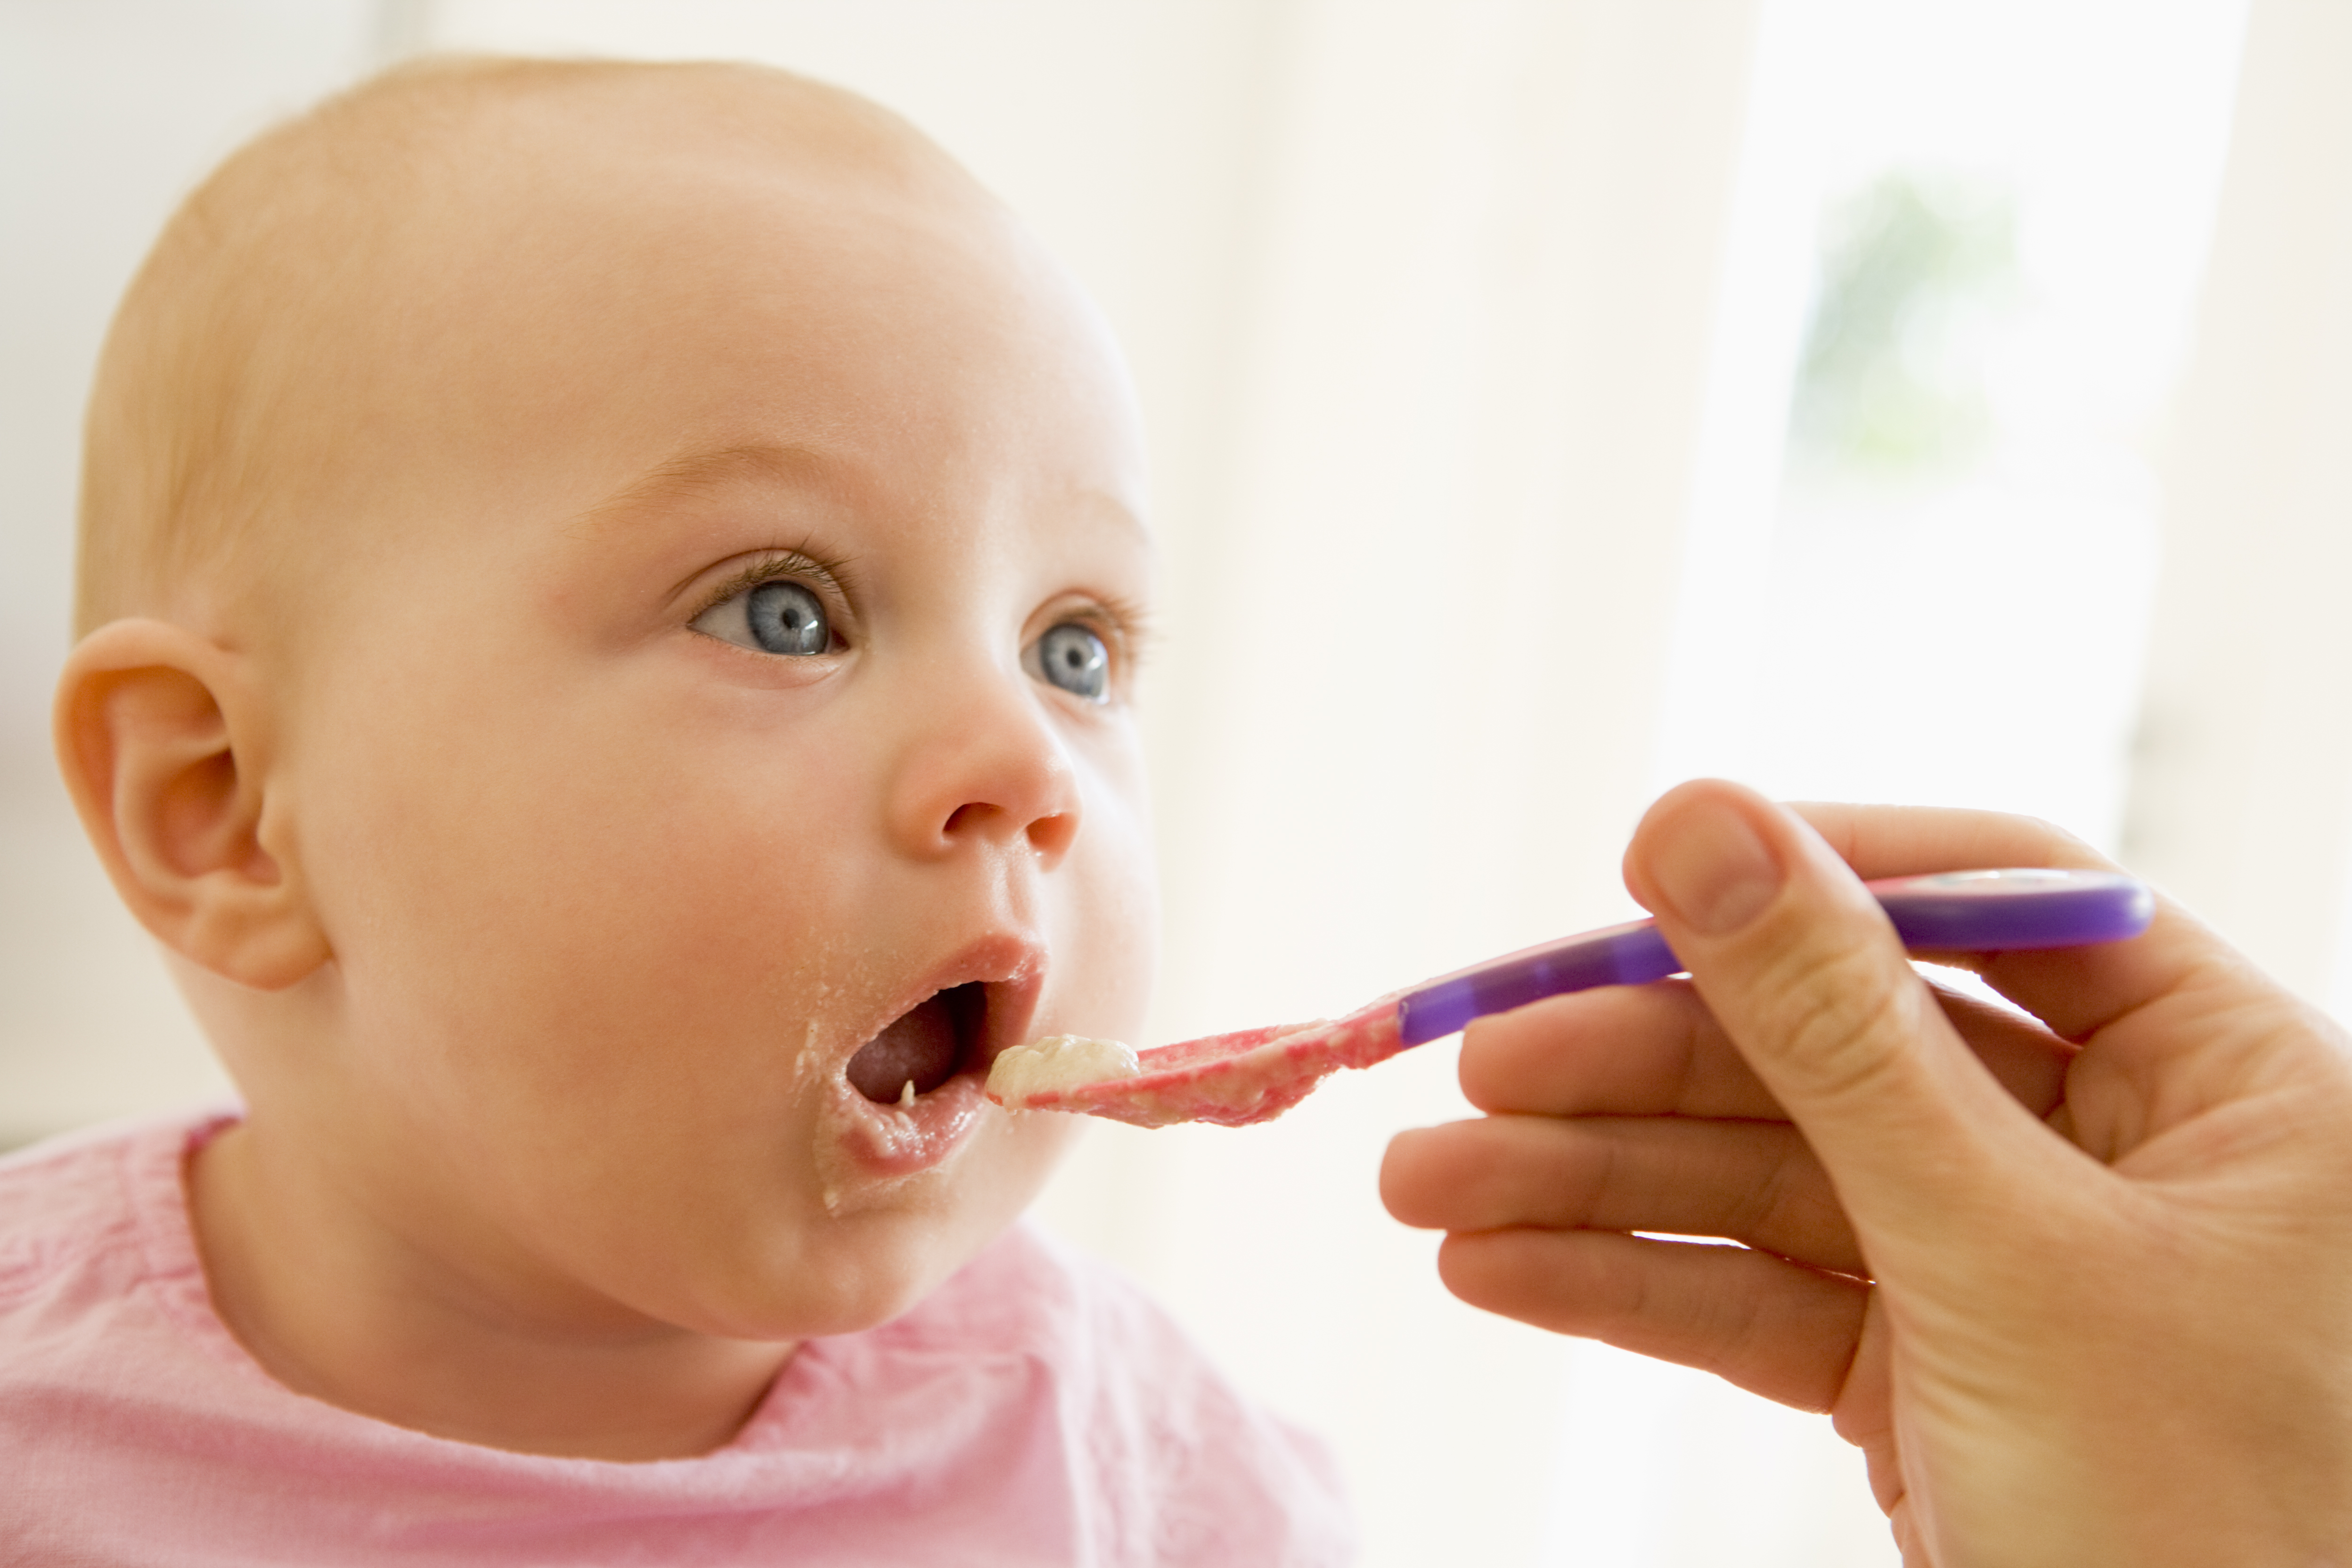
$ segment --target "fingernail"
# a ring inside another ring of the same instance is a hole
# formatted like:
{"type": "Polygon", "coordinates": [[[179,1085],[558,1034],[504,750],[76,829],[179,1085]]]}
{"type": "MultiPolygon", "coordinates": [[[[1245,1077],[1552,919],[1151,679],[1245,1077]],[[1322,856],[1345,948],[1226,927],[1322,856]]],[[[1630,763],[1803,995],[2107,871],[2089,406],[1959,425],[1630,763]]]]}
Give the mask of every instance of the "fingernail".
{"type": "Polygon", "coordinates": [[[1737,931],[1764,910],[1780,890],[1784,879],[1782,868],[1740,811],[1723,802],[1702,800],[1686,806],[1666,828],[1651,858],[1650,869],[1656,889],[1672,907],[1672,914],[1701,934],[1720,936],[1737,931]]]}

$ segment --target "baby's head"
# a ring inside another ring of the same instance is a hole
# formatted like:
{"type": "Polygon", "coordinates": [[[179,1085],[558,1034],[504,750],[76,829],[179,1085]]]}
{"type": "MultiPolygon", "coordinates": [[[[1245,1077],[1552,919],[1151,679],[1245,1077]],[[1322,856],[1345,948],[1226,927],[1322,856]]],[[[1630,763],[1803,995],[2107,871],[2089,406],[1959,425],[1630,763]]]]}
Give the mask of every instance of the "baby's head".
{"type": "Polygon", "coordinates": [[[1043,1033],[1133,1034],[1148,985],[1154,907],[1129,668],[1149,568],[1137,425],[1114,350],[1074,288],[996,202],[908,125],[851,95],[753,67],[453,62],[399,71],[267,136],[232,159],[176,216],[126,300],[103,360],[89,421],[79,621],[58,704],[59,750],[86,822],[131,908],[164,943],[194,1006],[247,1098],[248,1162],[517,1294],[587,1300],[698,1331],[768,1341],[855,1329],[891,1316],[969,1258],[1032,1197],[1066,1139],[1065,1118],[1003,1114],[979,1094],[992,1053],[1043,1033]]]}

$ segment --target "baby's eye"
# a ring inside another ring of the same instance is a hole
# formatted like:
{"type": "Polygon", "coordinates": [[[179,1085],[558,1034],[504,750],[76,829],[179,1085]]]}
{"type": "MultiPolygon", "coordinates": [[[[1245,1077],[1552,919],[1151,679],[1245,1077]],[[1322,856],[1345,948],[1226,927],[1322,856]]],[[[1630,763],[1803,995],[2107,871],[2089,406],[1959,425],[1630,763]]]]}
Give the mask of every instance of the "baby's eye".
{"type": "Polygon", "coordinates": [[[1032,675],[1091,703],[1106,702],[1108,697],[1110,658],[1106,643],[1095,631],[1078,623],[1066,622],[1051,627],[1025,652],[1024,662],[1032,675]]]}
{"type": "Polygon", "coordinates": [[[774,580],[757,584],[728,597],[707,609],[691,623],[692,628],[740,647],[776,655],[803,657],[824,654],[833,647],[832,629],[822,601],[811,589],[790,580],[774,580]]]}

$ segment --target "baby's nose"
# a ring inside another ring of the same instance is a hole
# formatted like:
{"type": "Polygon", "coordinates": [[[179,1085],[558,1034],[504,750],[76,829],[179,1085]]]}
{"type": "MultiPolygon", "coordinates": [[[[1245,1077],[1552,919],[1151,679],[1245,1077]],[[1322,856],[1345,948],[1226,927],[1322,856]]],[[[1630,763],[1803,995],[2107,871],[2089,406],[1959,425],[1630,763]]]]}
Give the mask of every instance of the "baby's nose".
{"type": "Polygon", "coordinates": [[[1028,687],[1026,677],[1015,674],[959,684],[921,714],[900,756],[890,811],[892,832],[908,852],[927,858],[946,856],[967,843],[1025,845],[1048,869],[1059,862],[1075,841],[1080,819],[1078,782],[1070,758],[1028,687]]]}

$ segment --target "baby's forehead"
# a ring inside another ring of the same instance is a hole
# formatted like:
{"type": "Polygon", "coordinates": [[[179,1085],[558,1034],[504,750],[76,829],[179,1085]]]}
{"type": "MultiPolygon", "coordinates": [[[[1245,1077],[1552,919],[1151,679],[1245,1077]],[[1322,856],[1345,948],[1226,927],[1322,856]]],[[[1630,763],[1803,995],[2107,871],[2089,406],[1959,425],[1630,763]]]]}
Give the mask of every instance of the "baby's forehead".
{"type": "MultiPolygon", "coordinates": [[[[455,68],[360,116],[310,174],[331,186],[315,210],[329,246],[341,241],[339,207],[358,204],[399,214],[399,235],[462,249],[467,238],[508,243],[517,232],[569,223],[591,231],[574,238],[588,245],[625,238],[629,227],[657,227],[684,207],[701,207],[703,227],[723,226],[730,214],[748,226],[760,209],[790,204],[812,235],[881,211],[969,216],[998,210],[992,197],[939,148],[889,111],[844,90],[767,68],[722,65],[569,67],[544,79],[541,62],[511,62],[477,77],[455,68]]],[[[431,262],[393,246],[388,260],[431,262]]]]}
{"type": "Polygon", "coordinates": [[[415,455],[435,455],[460,489],[499,469],[530,429],[576,436],[626,420],[688,423],[725,376],[702,372],[731,353],[826,364],[819,405],[867,379],[876,396],[921,399],[940,371],[885,382],[893,366],[920,372],[929,360],[879,338],[925,313],[1067,344],[1099,335],[1087,308],[976,181],[906,122],[851,93],[761,67],[455,60],[391,73],[265,139],[225,166],[174,222],[126,306],[93,408],[91,473],[106,446],[194,455],[187,471],[146,477],[85,504],[85,622],[133,608],[108,583],[205,567],[272,576],[273,531],[339,517],[381,519],[388,484],[419,483],[415,455]],[[187,430],[185,410],[240,401],[251,416],[187,430]],[[255,480],[256,493],[187,496],[190,478],[255,480]],[[875,335],[878,353],[831,352],[860,329],[875,335]],[[174,511],[186,539],[142,542],[174,511]]]}
{"type": "Polygon", "coordinates": [[[681,445],[740,427],[803,432],[810,449],[838,446],[842,422],[887,435],[936,421],[942,458],[973,431],[947,414],[993,402],[1010,423],[1054,395],[1075,347],[1108,345],[1082,297],[995,200],[911,128],[847,93],[754,70],[747,82],[714,67],[715,81],[631,74],[578,95],[501,100],[450,132],[434,188],[417,191],[411,221],[377,231],[374,287],[352,290],[350,361],[381,366],[386,386],[409,384],[397,428],[420,416],[449,450],[478,448],[480,432],[521,419],[573,435],[609,422],[638,447],[652,426],[676,422],[681,445]]]}

